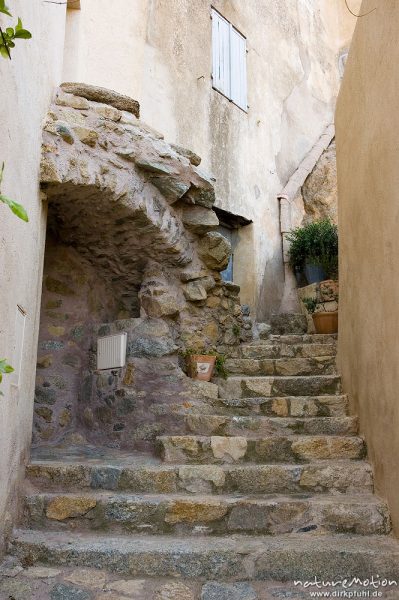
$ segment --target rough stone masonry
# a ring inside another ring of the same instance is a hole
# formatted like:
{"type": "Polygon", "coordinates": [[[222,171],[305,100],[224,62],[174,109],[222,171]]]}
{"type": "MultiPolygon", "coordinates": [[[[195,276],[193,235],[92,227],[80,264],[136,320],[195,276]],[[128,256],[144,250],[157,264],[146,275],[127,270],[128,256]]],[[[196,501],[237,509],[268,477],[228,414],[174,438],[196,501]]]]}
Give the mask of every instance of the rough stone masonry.
{"type": "Polygon", "coordinates": [[[162,416],[152,405],[159,402],[159,389],[163,390],[163,405],[193,388],[180,368],[178,353],[188,348],[215,349],[232,357],[239,343],[251,337],[251,318],[241,310],[238,286],[222,281],[220,273],[227,265],[231,250],[229,242],[217,231],[218,219],[212,208],[215,198],[213,179],[199,169],[200,158],[188,150],[165,142],[163,136],[140,122],[138,103],[111,91],[81,84],[64,84],[57,91],[44,123],[41,174],[42,189],[48,204],[48,235],[45,263],[35,405],[35,443],[67,441],[98,441],[140,447],[149,445],[163,430],[162,420],[168,420],[167,409],[162,416]],[[99,372],[95,369],[97,336],[123,331],[128,332],[128,363],[125,369],[99,372]]]}

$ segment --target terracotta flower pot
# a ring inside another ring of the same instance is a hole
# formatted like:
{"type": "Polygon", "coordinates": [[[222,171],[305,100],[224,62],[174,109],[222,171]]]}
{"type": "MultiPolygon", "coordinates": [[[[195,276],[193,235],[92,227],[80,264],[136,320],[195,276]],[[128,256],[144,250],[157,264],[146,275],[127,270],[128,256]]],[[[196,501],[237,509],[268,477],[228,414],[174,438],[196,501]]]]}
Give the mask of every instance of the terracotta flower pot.
{"type": "Polygon", "coordinates": [[[334,312],[321,312],[313,313],[312,316],[316,331],[319,334],[333,334],[338,333],[338,312],[336,311],[334,312]]]}
{"type": "Polygon", "coordinates": [[[210,381],[212,376],[216,360],[216,356],[206,355],[190,355],[187,359],[188,373],[191,378],[203,381],[210,381]]]}

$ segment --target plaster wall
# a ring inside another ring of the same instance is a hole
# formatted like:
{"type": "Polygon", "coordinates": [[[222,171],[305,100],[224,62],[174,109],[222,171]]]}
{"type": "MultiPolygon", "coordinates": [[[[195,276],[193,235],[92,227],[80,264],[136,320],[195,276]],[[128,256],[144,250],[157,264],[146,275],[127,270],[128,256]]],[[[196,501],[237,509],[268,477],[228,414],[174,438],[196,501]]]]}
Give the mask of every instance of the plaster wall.
{"type": "MultiPolygon", "coordinates": [[[[398,358],[399,323],[398,313],[399,299],[399,162],[398,145],[399,115],[396,109],[399,84],[397,30],[399,19],[399,4],[394,0],[385,0],[374,12],[358,21],[337,106],[336,127],[340,237],[340,310],[339,362],[345,390],[350,394],[354,412],[359,414],[361,431],[365,436],[370,457],[374,467],[377,493],[388,499],[395,533],[399,534],[399,470],[398,466],[399,444],[399,405],[397,395],[399,383],[398,358]]],[[[365,0],[361,6],[362,13],[375,8],[376,4],[373,0],[365,0]]]]}
{"type": "Polygon", "coordinates": [[[217,206],[251,219],[253,224],[240,230],[235,255],[234,281],[242,287],[241,299],[255,309],[259,318],[265,318],[280,305],[284,279],[279,222],[279,208],[276,196],[333,118],[334,104],[339,85],[338,58],[341,47],[347,45],[355,20],[343,6],[343,0],[292,0],[281,2],[242,2],[238,0],[215,0],[212,5],[247,37],[248,113],[244,112],[211,87],[211,3],[207,0],[121,0],[111,3],[105,0],[83,0],[81,11],[68,11],[64,79],[101,85],[132,96],[140,102],[143,121],[164,133],[167,140],[191,148],[203,158],[202,166],[216,177],[217,206]]]}
{"type": "MultiPolygon", "coordinates": [[[[6,163],[2,192],[25,206],[30,220],[28,224],[21,221],[4,205],[0,204],[0,257],[1,291],[0,358],[7,358],[11,364],[15,364],[14,350],[16,341],[15,325],[17,304],[26,311],[25,335],[21,363],[21,378],[18,386],[12,384],[13,376],[5,376],[0,388],[5,395],[0,397],[0,553],[16,507],[16,490],[19,480],[23,475],[23,466],[29,452],[32,424],[33,398],[40,302],[42,264],[45,234],[46,208],[42,203],[39,190],[39,167],[41,150],[42,120],[47,110],[52,92],[61,75],[65,19],[65,6],[34,1],[16,0],[8,3],[16,21],[19,15],[32,34],[33,40],[17,42],[10,62],[0,58],[0,127],[1,145],[0,160],[6,163]]],[[[13,22],[7,17],[1,14],[0,22],[3,26],[13,22]]]]}

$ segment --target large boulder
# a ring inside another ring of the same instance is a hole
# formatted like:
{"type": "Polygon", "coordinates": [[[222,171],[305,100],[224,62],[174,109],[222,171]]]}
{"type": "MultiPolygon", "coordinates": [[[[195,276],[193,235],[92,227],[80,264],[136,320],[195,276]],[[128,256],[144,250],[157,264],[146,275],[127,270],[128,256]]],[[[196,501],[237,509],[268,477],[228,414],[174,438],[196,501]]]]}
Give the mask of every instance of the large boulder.
{"type": "Polygon", "coordinates": [[[336,153],[335,142],[332,142],[328,148],[323,153],[312,172],[310,173],[302,187],[302,194],[305,212],[305,220],[314,221],[328,218],[332,221],[337,224],[338,220],[337,212],[338,208],[336,153]]]}

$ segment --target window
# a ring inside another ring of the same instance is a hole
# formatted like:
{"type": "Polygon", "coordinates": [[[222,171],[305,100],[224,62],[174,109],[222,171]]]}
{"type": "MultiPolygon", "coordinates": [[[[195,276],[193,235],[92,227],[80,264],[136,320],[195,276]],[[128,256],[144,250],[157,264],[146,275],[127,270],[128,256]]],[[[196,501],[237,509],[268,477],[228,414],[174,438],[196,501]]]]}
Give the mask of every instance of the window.
{"type": "Polygon", "coordinates": [[[214,88],[219,91],[242,109],[247,111],[247,87],[246,64],[246,39],[225,19],[216,11],[212,8],[212,38],[213,60],[213,71],[212,75],[214,88]]]}

